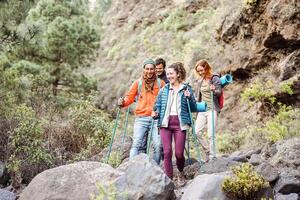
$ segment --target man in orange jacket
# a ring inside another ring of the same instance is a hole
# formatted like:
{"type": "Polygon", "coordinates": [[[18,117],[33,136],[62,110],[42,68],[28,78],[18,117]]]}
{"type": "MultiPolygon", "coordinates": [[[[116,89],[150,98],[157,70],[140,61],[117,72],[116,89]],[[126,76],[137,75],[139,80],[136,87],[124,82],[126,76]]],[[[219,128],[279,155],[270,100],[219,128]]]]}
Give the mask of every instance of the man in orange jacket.
{"type": "MultiPolygon", "coordinates": [[[[152,118],[151,116],[154,104],[159,91],[165,84],[163,80],[158,81],[155,71],[155,62],[151,59],[149,59],[144,62],[143,67],[144,68],[142,78],[135,80],[130,89],[125,96],[126,97],[121,97],[118,101],[118,105],[122,107],[128,106],[134,102],[137,97],[137,105],[135,111],[136,118],[134,124],[133,143],[130,152],[130,159],[139,153],[138,150],[142,145],[144,136],[148,132],[150,133],[152,118]],[[139,92],[139,85],[140,79],[142,83],[141,87],[139,92]]],[[[161,141],[157,126],[157,120],[154,120],[154,123],[152,133],[152,138],[154,150],[153,158],[159,165],[161,153],[160,150],[161,141]]]]}

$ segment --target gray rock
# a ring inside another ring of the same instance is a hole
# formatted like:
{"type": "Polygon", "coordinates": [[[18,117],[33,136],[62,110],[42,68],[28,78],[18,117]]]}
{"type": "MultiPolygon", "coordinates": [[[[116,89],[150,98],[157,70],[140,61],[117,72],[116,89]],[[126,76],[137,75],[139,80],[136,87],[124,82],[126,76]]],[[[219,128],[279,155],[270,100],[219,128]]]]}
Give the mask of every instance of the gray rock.
{"type": "Polygon", "coordinates": [[[256,167],[257,174],[258,173],[265,179],[269,182],[274,182],[278,179],[279,175],[279,173],[277,169],[271,165],[265,162],[256,167]]]}
{"type": "Polygon", "coordinates": [[[278,193],[277,195],[276,193],[275,199],[278,200],[297,200],[299,199],[299,195],[295,193],[290,193],[292,194],[285,195],[278,193]]]}
{"type": "Polygon", "coordinates": [[[16,195],[13,193],[3,189],[0,189],[0,199],[3,200],[15,200],[16,199],[16,195]]]}
{"type": "Polygon", "coordinates": [[[174,185],[172,181],[166,176],[161,168],[155,163],[153,159],[149,159],[149,157],[145,154],[140,154],[134,157],[134,159],[130,161],[119,166],[117,169],[125,173],[125,177],[127,186],[126,192],[127,192],[130,198],[128,199],[145,199],[149,200],[154,199],[152,200],[161,199],[169,199],[170,197],[174,197],[174,185]]]}
{"type": "Polygon", "coordinates": [[[241,151],[235,151],[237,152],[233,152],[229,157],[229,159],[231,159],[233,161],[241,162],[245,162],[249,161],[247,159],[247,155],[242,153],[241,151]]]}
{"type": "Polygon", "coordinates": [[[37,175],[23,191],[20,196],[20,200],[47,200],[61,199],[68,200],[82,200],[89,199],[89,194],[97,194],[98,192],[96,185],[98,182],[105,185],[110,181],[115,183],[123,173],[118,171],[114,169],[108,165],[97,162],[82,161],[77,163],[62,166],[47,170],[37,175]]]}
{"type": "Polygon", "coordinates": [[[300,51],[295,51],[293,52],[285,58],[279,63],[280,73],[280,77],[279,77],[281,81],[287,80],[296,75],[298,70],[299,72],[300,70],[300,60],[299,55],[300,57],[300,51]]]}
{"type": "Polygon", "coordinates": [[[277,152],[270,160],[270,164],[279,168],[289,167],[295,169],[299,166],[300,166],[300,137],[296,137],[288,140],[276,143],[277,152]]]}
{"type": "Polygon", "coordinates": [[[115,199],[123,199],[128,197],[128,199],[169,199],[173,198],[174,194],[173,192],[174,186],[172,182],[156,164],[144,154],[141,154],[130,161],[121,165],[117,170],[108,165],[102,163],[85,161],[59,167],[45,171],[37,175],[24,190],[20,196],[20,200],[54,200],[58,199],[71,200],[89,200],[91,195],[101,195],[113,197],[115,199]]]}
{"type": "Polygon", "coordinates": [[[237,151],[233,153],[229,156],[229,159],[233,160],[231,161],[244,162],[248,162],[248,159],[254,154],[259,154],[261,152],[261,148],[257,148],[259,149],[244,151],[237,151]]]}
{"type": "Polygon", "coordinates": [[[260,165],[258,164],[262,163],[262,159],[260,155],[258,154],[253,154],[249,160],[249,163],[255,166],[260,165]]]}
{"type": "Polygon", "coordinates": [[[288,171],[285,171],[281,173],[279,179],[276,183],[274,187],[274,190],[279,193],[286,194],[295,193],[299,193],[300,191],[300,179],[299,172],[292,170],[288,171]]]}
{"type": "MultiPolygon", "coordinates": [[[[126,136],[123,143],[123,139],[120,137],[116,138],[114,142],[112,147],[112,151],[110,152],[116,152],[120,153],[120,157],[121,161],[123,161],[127,158],[129,157],[129,153],[132,143],[132,139],[128,136],[126,136]]],[[[106,148],[100,152],[100,154],[94,156],[89,160],[94,161],[98,161],[100,162],[107,158],[106,157],[108,152],[109,147],[106,148]]]]}
{"type": "Polygon", "coordinates": [[[195,199],[199,200],[203,200],[214,199],[223,200],[228,199],[222,191],[221,186],[223,182],[226,177],[225,173],[221,174],[206,174],[197,176],[186,188],[182,197],[181,200],[195,200],[195,199]]]}
{"type": "Polygon", "coordinates": [[[240,164],[241,163],[231,160],[233,159],[228,158],[224,158],[220,157],[215,160],[211,160],[202,167],[203,173],[209,174],[218,173],[231,170],[230,169],[230,167],[240,164]]]}

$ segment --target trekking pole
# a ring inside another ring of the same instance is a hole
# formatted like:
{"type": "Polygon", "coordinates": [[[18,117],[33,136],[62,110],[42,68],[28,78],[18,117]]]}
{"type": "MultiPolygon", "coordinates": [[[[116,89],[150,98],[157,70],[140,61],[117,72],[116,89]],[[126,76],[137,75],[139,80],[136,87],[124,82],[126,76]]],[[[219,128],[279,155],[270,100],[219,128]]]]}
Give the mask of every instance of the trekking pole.
{"type": "Polygon", "coordinates": [[[215,142],[215,127],[214,112],[214,96],[213,91],[211,91],[211,95],[212,111],[212,138],[213,154],[213,159],[216,159],[216,155],[215,142]]]}
{"type": "Polygon", "coordinates": [[[122,148],[124,145],[125,137],[127,133],[128,122],[128,118],[130,109],[129,105],[126,112],[125,121],[124,127],[125,129],[123,133],[122,140],[122,148]]]}
{"type": "Polygon", "coordinates": [[[152,117],[151,121],[150,132],[148,133],[147,146],[147,150],[146,151],[148,156],[150,153],[150,147],[151,143],[152,135],[154,124],[154,120],[152,117]]]}
{"type": "MultiPolygon", "coordinates": [[[[188,165],[191,165],[190,155],[189,154],[189,149],[188,151],[185,147],[186,154],[188,158],[188,165]]],[[[188,148],[189,148],[189,147],[188,146],[188,148]]]]}
{"type": "Polygon", "coordinates": [[[109,150],[106,157],[105,163],[109,163],[108,162],[112,148],[113,143],[117,127],[120,114],[121,109],[122,108],[118,107],[117,115],[114,126],[111,139],[109,147],[109,150]]]}
{"type": "Polygon", "coordinates": [[[199,147],[199,146],[196,134],[195,133],[195,129],[192,116],[190,105],[188,98],[185,99],[187,99],[187,103],[190,117],[191,121],[192,129],[192,134],[194,138],[194,142],[195,142],[197,152],[199,160],[199,168],[200,172],[204,171],[202,169],[202,161],[200,152],[199,147]]]}
{"type": "Polygon", "coordinates": [[[190,154],[189,138],[189,133],[187,133],[187,149],[185,148],[186,153],[188,158],[188,164],[191,165],[190,154]]]}

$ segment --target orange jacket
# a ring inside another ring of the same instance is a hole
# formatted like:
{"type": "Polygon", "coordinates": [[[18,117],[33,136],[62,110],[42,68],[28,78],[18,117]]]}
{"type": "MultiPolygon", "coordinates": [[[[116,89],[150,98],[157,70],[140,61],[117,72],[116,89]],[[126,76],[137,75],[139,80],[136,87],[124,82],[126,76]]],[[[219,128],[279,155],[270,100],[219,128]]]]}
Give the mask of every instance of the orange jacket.
{"type": "MultiPolygon", "coordinates": [[[[144,80],[142,83],[141,92],[140,92],[138,101],[136,107],[135,111],[135,115],[140,116],[151,116],[151,115],[156,98],[161,87],[162,88],[165,84],[165,83],[162,79],[160,82],[160,86],[158,85],[157,80],[156,80],[154,84],[154,87],[152,91],[146,92],[144,85],[144,80]]],[[[138,94],[138,85],[139,79],[132,84],[132,85],[129,91],[125,96],[123,106],[124,107],[128,106],[134,102],[135,98],[138,94]]]]}

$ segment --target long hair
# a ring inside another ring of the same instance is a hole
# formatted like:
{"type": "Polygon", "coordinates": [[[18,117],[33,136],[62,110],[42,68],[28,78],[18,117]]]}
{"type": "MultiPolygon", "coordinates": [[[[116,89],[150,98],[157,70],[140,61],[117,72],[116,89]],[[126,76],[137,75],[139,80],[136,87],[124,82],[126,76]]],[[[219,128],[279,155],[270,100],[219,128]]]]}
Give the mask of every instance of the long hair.
{"type": "Polygon", "coordinates": [[[179,62],[177,62],[172,64],[167,68],[171,68],[175,70],[175,71],[178,75],[178,79],[179,83],[181,83],[185,80],[186,76],[186,71],[184,67],[183,63],[179,62]]]}
{"type": "Polygon", "coordinates": [[[194,68],[194,74],[196,77],[196,78],[200,79],[198,78],[210,79],[212,75],[212,68],[206,60],[201,60],[197,61],[197,62],[194,68]],[[205,72],[204,77],[201,77],[199,73],[197,71],[197,67],[199,66],[203,66],[205,72]]]}

